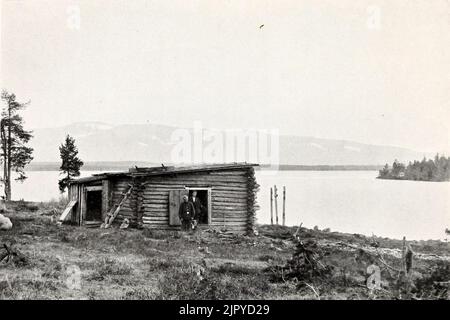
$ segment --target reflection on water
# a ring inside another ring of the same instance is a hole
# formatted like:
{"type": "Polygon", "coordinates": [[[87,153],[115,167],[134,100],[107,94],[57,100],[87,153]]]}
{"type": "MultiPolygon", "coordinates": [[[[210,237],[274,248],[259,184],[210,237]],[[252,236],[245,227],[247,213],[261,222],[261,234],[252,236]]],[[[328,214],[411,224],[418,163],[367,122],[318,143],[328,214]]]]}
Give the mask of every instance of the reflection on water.
{"type": "MultiPolygon", "coordinates": [[[[277,183],[280,196],[278,200],[279,220],[281,224],[282,186],[286,185],[286,225],[297,225],[302,222],[307,227],[331,228],[331,230],[369,235],[373,234],[381,236],[399,238],[405,236],[409,239],[443,239],[445,227],[450,227],[450,182],[423,182],[384,180],[375,179],[377,172],[367,171],[283,171],[270,173],[257,171],[257,181],[262,186],[257,198],[261,209],[257,212],[258,223],[270,223],[270,187],[277,183]]],[[[54,171],[28,171],[29,178],[22,184],[13,183],[13,200],[23,199],[33,201],[46,201],[59,198],[60,194],[58,188],[59,173],[54,171]]],[[[81,176],[87,176],[95,172],[84,171],[81,176]]]]}

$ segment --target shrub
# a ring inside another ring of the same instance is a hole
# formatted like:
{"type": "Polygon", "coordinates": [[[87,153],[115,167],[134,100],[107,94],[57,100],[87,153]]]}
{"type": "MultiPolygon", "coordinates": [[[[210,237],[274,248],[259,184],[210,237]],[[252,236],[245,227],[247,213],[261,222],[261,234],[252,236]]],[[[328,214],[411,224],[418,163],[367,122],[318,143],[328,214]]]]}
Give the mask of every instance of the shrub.
{"type": "Polygon", "coordinates": [[[450,297],[448,282],[450,278],[450,264],[443,262],[438,262],[432,269],[429,275],[418,279],[414,282],[415,288],[415,294],[421,298],[430,299],[449,299],[450,297]]]}
{"type": "Polygon", "coordinates": [[[251,274],[225,273],[218,271],[205,270],[195,265],[186,264],[183,268],[172,268],[162,277],[158,280],[158,288],[159,292],[156,299],[180,299],[193,300],[244,299],[263,297],[269,289],[268,280],[266,276],[262,274],[251,274]]]}
{"type": "Polygon", "coordinates": [[[122,276],[131,274],[132,270],[131,266],[127,265],[126,263],[115,260],[109,258],[105,258],[95,263],[95,271],[87,278],[90,280],[96,280],[101,281],[108,277],[113,276],[122,276]]]}

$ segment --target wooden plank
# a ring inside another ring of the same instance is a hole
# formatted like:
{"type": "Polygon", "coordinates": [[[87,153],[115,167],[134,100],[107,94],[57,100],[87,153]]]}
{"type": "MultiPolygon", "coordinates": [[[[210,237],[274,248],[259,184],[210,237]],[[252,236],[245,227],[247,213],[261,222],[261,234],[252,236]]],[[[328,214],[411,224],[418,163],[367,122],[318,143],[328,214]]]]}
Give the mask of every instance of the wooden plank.
{"type": "Polygon", "coordinates": [[[112,184],[110,180],[106,179],[102,181],[102,185],[103,189],[102,194],[102,221],[105,219],[107,214],[111,208],[112,200],[112,184]]]}
{"type": "Polygon", "coordinates": [[[81,196],[80,207],[80,226],[82,225],[85,219],[86,213],[86,191],[85,191],[83,186],[81,186],[80,191],[81,196]]]}
{"type": "Polygon", "coordinates": [[[85,187],[85,190],[88,191],[102,191],[102,186],[89,186],[85,187]]]}
{"type": "Polygon", "coordinates": [[[72,211],[73,207],[76,205],[77,201],[75,200],[71,200],[67,205],[65,209],[61,215],[59,219],[60,222],[62,222],[66,220],[66,219],[72,211]]]}
{"type": "Polygon", "coordinates": [[[188,190],[171,190],[169,194],[169,224],[173,226],[177,226],[181,225],[181,222],[178,215],[180,205],[183,196],[188,194],[188,190]]]}

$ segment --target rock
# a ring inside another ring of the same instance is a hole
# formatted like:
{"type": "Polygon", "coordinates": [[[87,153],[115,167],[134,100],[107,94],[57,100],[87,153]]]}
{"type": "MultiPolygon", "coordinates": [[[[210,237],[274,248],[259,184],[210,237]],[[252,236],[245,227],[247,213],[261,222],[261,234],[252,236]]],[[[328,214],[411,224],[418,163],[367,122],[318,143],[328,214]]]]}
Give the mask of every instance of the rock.
{"type": "Polygon", "coordinates": [[[6,217],[1,214],[0,215],[0,230],[10,230],[12,227],[12,223],[10,219],[6,217]]]}
{"type": "Polygon", "coordinates": [[[125,218],[120,226],[120,229],[126,229],[128,228],[130,223],[128,218],[125,218]]]}

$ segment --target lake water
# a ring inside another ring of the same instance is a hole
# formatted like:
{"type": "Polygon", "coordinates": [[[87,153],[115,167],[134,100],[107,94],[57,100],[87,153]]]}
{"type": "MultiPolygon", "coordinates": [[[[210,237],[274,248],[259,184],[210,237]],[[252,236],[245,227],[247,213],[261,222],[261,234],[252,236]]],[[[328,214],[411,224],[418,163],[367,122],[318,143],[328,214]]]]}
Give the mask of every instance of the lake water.
{"type": "Polygon", "coordinates": [[[261,207],[258,216],[258,221],[264,223],[270,223],[270,187],[276,184],[279,191],[278,203],[279,220],[281,224],[282,192],[282,186],[286,185],[286,225],[297,225],[303,221],[303,226],[310,227],[317,225],[320,229],[329,228],[333,231],[337,231],[370,235],[374,234],[379,236],[395,238],[403,238],[421,240],[445,238],[444,229],[450,226],[450,182],[424,182],[375,179],[378,173],[374,171],[279,171],[271,175],[266,172],[259,172],[256,177],[261,187],[258,201],[261,207]]]}
{"type": "MultiPolygon", "coordinates": [[[[282,199],[282,187],[286,185],[286,225],[297,225],[303,221],[303,226],[312,228],[317,225],[320,229],[329,228],[333,231],[337,231],[389,237],[421,240],[445,238],[444,231],[446,227],[450,227],[450,182],[418,182],[375,179],[377,172],[373,171],[281,171],[275,172],[257,171],[257,179],[261,187],[257,200],[260,206],[257,216],[259,223],[270,223],[270,187],[276,184],[279,190],[278,207],[279,221],[281,225],[282,199]]],[[[46,201],[60,197],[57,183],[60,173],[49,171],[28,171],[29,178],[22,184],[13,183],[13,200],[23,199],[31,201],[46,201]]],[[[83,171],[81,176],[88,176],[94,172],[83,171]]]]}

